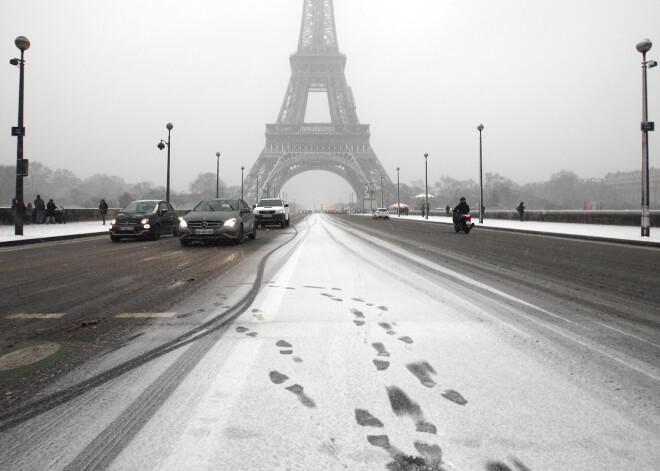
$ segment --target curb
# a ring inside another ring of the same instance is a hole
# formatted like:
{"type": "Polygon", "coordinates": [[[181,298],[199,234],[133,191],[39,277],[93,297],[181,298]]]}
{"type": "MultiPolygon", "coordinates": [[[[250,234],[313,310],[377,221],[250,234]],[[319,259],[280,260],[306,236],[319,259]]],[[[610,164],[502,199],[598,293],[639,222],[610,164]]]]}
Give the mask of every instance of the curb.
{"type": "Polygon", "coordinates": [[[0,242],[0,247],[10,247],[17,246],[30,245],[40,243],[64,240],[90,237],[95,237],[108,236],[108,231],[104,232],[97,232],[89,233],[73,234],[58,236],[47,237],[26,239],[22,240],[14,240],[10,241],[0,242]]]}
{"type": "MultiPolygon", "coordinates": [[[[488,230],[520,233],[574,239],[592,241],[613,243],[627,245],[647,247],[660,248],[660,242],[637,240],[622,239],[607,237],[594,236],[575,234],[561,233],[510,228],[486,226],[481,226],[475,223],[475,228],[479,228],[481,230],[488,230]]],[[[428,221],[427,223],[450,226],[454,224],[440,221],[428,221]]]]}

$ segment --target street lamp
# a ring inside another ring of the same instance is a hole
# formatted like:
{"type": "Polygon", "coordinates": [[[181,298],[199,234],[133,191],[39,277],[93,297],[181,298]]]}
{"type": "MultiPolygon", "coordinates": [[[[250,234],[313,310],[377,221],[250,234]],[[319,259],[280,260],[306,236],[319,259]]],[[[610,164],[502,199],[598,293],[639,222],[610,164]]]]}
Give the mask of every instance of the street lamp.
{"type": "Polygon", "coordinates": [[[24,207],[23,196],[23,176],[27,174],[27,161],[23,159],[23,138],[25,134],[23,119],[24,89],[24,69],[25,65],[24,56],[24,52],[31,46],[29,41],[25,36],[20,36],[15,39],[15,46],[21,51],[21,55],[20,59],[15,58],[10,60],[10,64],[19,66],[19,94],[18,117],[18,126],[12,129],[12,136],[17,136],[17,152],[16,175],[15,218],[15,235],[23,235],[24,207]]]}
{"type": "Polygon", "coordinates": [[[479,223],[483,223],[483,211],[484,207],[483,200],[483,184],[482,161],[482,138],[481,133],[484,128],[484,124],[478,124],[477,128],[479,132],[479,160],[480,182],[480,190],[479,223]]]}
{"type": "Polygon", "coordinates": [[[428,170],[427,172],[428,166],[427,167],[428,157],[428,153],[424,153],[425,161],[425,205],[424,209],[425,213],[425,219],[429,220],[428,219],[428,208],[429,210],[428,201],[428,170]]]}
{"type": "Polygon", "coordinates": [[[216,198],[219,198],[219,160],[221,153],[219,152],[216,153],[217,161],[217,168],[216,187],[216,198]]]}
{"type": "Polygon", "coordinates": [[[646,61],[646,53],[652,48],[652,42],[648,39],[644,39],[637,44],[636,49],[643,55],[642,70],[643,97],[642,108],[642,121],[641,125],[642,135],[642,187],[641,210],[642,214],[641,221],[641,236],[650,236],[650,220],[649,197],[649,166],[648,143],[648,131],[654,131],[654,123],[648,121],[647,106],[647,67],[650,68],[657,66],[657,61],[646,61]]]}
{"type": "Polygon", "coordinates": [[[168,150],[167,157],[167,172],[166,195],[166,201],[170,202],[169,201],[170,191],[170,147],[171,131],[173,128],[173,124],[169,123],[165,126],[168,130],[168,138],[167,142],[161,140],[157,147],[162,151],[166,145],[168,150]]]}
{"type": "Polygon", "coordinates": [[[397,167],[397,212],[398,217],[400,217],[400,200],[399,181],[399,175],[400,167],[397,167]]]}
{"type": "Polygon", "coordinates": [[[381,208],[385,207],[384,206],[383,189],[383,176],[380,176],[380,180],[381,194],[381,208]]]}
{"type": "Polygon", "coordinates": [[[244,166],[241,166],[241,199],[243,199],[244,189],[244,182],[243,178],[244,166]]]}

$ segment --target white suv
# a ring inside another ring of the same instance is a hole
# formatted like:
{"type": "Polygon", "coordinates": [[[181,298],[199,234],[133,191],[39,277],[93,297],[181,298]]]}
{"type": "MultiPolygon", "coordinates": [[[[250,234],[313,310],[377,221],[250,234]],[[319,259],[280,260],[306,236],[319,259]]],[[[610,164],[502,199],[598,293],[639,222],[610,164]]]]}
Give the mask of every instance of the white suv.
{"type": "Polygon", "coordinates": [[[378,219],[382,218],[388,220],[389,218],[389,214],[390,214],[387,208],[377,208],[375,212],[373,213],[372,218],[373,219],[378,219]]]}
{"type": "Polygon", "coordinates": [[[267,198],[265,199],[261,199],[253,208],[253,212],[257,224],[263,228],[267,225],[278,225],[282,228],[289,226],[290,219],[289,208],[289,204],[283,200],[278,198],[267,198]]]}

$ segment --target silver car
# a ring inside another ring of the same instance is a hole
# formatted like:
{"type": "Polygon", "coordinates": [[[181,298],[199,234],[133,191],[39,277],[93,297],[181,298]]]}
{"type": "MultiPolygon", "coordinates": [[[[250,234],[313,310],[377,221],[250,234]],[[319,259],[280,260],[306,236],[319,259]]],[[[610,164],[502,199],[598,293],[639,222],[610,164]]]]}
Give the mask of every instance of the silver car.
{"type": "Polygon", "coordinates": [[[252,239],[256,239],[257,227],[252,210],[243,199],[211,199],[202,201],[189,212],[181,218],[178,231],[180,243],[185,246],[190,245],[193,241],[206,242],[232,241],[240,245],[246,236],[252,239]]]}

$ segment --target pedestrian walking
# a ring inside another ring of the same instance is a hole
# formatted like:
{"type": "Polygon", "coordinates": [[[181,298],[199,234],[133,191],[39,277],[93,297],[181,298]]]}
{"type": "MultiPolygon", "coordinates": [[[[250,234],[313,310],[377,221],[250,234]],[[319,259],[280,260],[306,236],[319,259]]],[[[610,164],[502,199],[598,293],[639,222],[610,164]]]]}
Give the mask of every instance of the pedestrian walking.
{"type": "Polygon", "coordinates": [[[516,209],[519,213],[520,218],[520,222],[524,220],[524,213],[525,209],[524,202],[521,201],[519,205],[516,209]]]}
{"type": "Polygon", "coordinates": [[[421,215],[424,219],[425,215],[425,204],[422,204],[421,211],[421,215]]]}
{"type": "Polygon", "coordinates": [[[44,224],[44,218],[46,207],[46,205],[43,199],[42,200],[39,194],[34,201],[34,209],[36,213],[36,224],[44,224]]]}
{"type": "Polygon", "coordinates": [[[105,225],[105,222],[108,209],[108,205],[104,199],[101,199],[100,202],[99,207],[99,211],[101,215],[103,225],[105,225]]]}
{"type": "Polygon", "coordinates": [[[450,216],[451,214],[451,208],[449,204],[447,204],[445,209],[446,211],[446,216],[450,216]]]}
{"type": "Polygon", "coordinates": [[[46,224],[55,224],[56,222],[55,214],[56,206],[56,205],[51,197],[48,202],[46,206],[46,224]]]}

